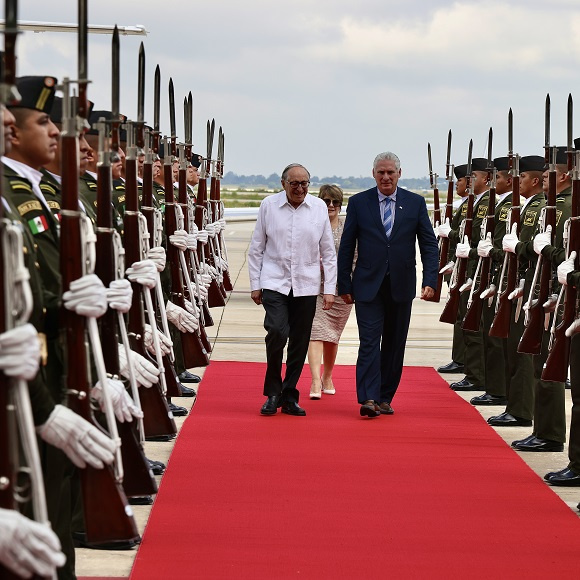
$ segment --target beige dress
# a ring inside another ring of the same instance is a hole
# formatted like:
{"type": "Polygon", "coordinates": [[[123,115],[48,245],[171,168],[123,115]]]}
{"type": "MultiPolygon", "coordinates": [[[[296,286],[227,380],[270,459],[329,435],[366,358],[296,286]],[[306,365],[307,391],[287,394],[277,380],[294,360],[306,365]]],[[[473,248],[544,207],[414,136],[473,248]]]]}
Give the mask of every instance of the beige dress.
{"type": "MultiPolygon", "coordinates": [[[[316,310],[313,322],[310,341],[323,341],[338,344],[352,308],[352,304],[346,304],[342,298],[335,293],[335,302],[330,310],[323,310],[323,296],[322,291],[317,298],[316,310]]],[[[339,247],[344,225],[344,220],[340,218],[339,219],[337,228],[332,230],[335,244],[335,249],[338,254],[339,247]]]]}

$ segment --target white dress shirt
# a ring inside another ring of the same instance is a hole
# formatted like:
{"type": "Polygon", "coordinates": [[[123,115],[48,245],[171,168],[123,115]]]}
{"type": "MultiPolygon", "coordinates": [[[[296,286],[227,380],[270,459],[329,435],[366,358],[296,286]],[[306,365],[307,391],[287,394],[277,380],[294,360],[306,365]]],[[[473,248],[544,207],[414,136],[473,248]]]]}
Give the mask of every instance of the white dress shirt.
{"type": "Polygon", "coordinates": [[[248,254],[248,261],[251,291],[267,289],[288,295],[292,289],[294,297],[319,295],[321,280],[321,265],[324,272],[324,294],[335,294],[337,273],[336,260],[336,252],[326,204],[321,199],[307,194],[304,201],[296,208],[289,204],[285,190],[265,198],[261,203],[248,254]]]}

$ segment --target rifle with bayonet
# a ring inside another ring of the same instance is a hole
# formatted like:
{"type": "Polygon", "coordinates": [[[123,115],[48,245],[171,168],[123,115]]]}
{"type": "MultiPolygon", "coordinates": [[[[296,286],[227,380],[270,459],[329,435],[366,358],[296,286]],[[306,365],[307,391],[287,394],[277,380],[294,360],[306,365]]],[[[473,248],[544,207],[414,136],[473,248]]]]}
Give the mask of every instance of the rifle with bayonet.
{"type": "MultiPolygon", "coordinates": [[[[499,290],[497,297],[495,315],[489,331],[489,336],[500,338],[508,338],[513,305],[510,295],[514,292],[518,283],[518,276],[519,262],[516,253],[505,252],[498,286],[499,290]]],[[[515,233],[519,235],[521,211],[520,203],[519,170],[519,156],[513,153],[513,115],[511,107],[508,114],[508,165],[512,180],[512,201],[506,230],[509,234],[513,229],[515,233]]]]}
{"type": "MultiPolygon", "coordinates": [[[[60,253],[62,283],[64,291],[68,290],[71,283],[84,275],[87,263],[85,241],[82,229],[82,216],[79,210],[78,193],[79,168],[78,163],[78,138],[81,122],[71,114],[70,105],[69,80],[63,81],[63,129],[61,133],[62,191],[60,253]]],[[[86,535],[89,542],[96,543],[123,541],[135,541],[139,537],[133,515],[122,488],[119,475],[108,466],[98,470],[88,465],[80,473],[86,535]]],[[[65,377],[68,395],[68,406],[88,421],[97,426],[90,407],[90,387],[87,360],[86,332],[88,328],[94,343],[96,327],[96,320],[93,325],[75,312],[63,309],[62,314],[67,356],[65,377]]],[[[79,84],[87,83],[86,72],[86,53],[79,52],[79,84]]],[[[86,6],[83,19],[81,10],[78,35],[87,35],[86,6]]],[[[106,385],[103,385],[103,398],[107,404],[106,385]]],[[[107,415],[110,419],[111,409],[109,400],[107,415]]],[[[113,434],[114,422],[107,425],[113,434]]],[[[118,460],[116,470],[122,470],[118,460]]]]}
{"type": "MultiPolygon", "coordinates": [[[[563,304],[561,319],[557,325],[557,316],[555,314],[551,329],[549,349],[549,354],[543,368],[542,379],[548,381],[565,382],[567,378],[567,373],[570,362],[571,337],[566,336],[566,331],[572,324],[579,313],[578,302],[579,297],[577,288],[572,285],[562,285],[559,297],[556,312],[560,311],[558,306],[563,304]]],[[[564,234],[566,256],[568,260],[572,251],[576,251],[575,270],[580,270],[580,151],[576,151],[572,183],[571,218],[566,222],[564,234]]]]}
{"type": "MultiPolygon", "coordinates": [[[[220,127],[218,142],[218,154],[216,168],[216,194],[217,220],[223,220],[224,216],[224,206],[221,200],[221,181],[223,177],[224,169],[224,159],[225,135],[220,127]]],[[[226,246],[223,228],[220,228],[218,236],[218,242],[223,260],[225,266],[223,270],[223,283],[224,289],[228,292],[233,291],[233,286],[229,272],[226,246]]]]}
{"type": "MultiPolygon", "coordinates": [[[[490,283],[491,265],[491,256],[483,257],[480,256],[477,265],[464,319],[462,325],[463,330],[471,332],[479,332],[483,310],[484,300],[481,295],[485,289],[487,289],[490,283]]],[[[492,155],[492,149],[493,131],[490,127],[488,141],[487,174],[487,180],[490,185],[489,193],[488,210],[485,220],[485,228],[481,228],[481,238],[484,239],[489,236],[493,239],[495,227],[496,183],[496,176],[497,172],[493,166],[492,155]]]]}
{"type": "MultiPolygon", "coordinates": [[[[536,355],[540,354],[543,334],[549,322],[550,313],[545,311],[544,305],[548,300],[552,290],[553,270],[551,260],[540,254],[536,263],[536,267],[528,299],[525,306],[524,331],[518,345],[518,352],[536,355]]],[[[542,214],[540,218],[540,232],[545,232],[550,225],[551,229],[551,245],[554,241],[556,224],[557,170],[557,147],[550,147],[548,136],[546,140],[545,154],[549,162],[547,204],[542,210],[542,214]]],[[[568,157],[568,168],[571,169],[573,151],[568,157]]],[[[571,123],[571,111],[569,105],[568,112],[568,128],[571,123]]],[[[571,151],[572,147],[570,143],[567,150],[571,151]]],[[[568,140],[572,139],[570,129],[568,140]]]]}
{"type": "MultiPolygon", "coordinates": [[[[172,158],[176,153],[175,101],[172,78],[170,80],[169,90],[171,134],[171,149],[168,142],[164,138],[164,150],[165,154],[163,167],[164,173],[165,195],[165,230],[168,239],[177,229],[177,217],[173,186],[172,163],[172,158]]],[[[168,242],[167,255],[171,271],[171,290],[172,302],[186,311],[183,273],[179,255],[180,250],[172,244],[168,242]]],[[[186,368],[205,366],[209,363],[209,359],[198,332],[181,332],[183,356],[186,368]]]]}
{"type": "MultiPolygon", "coordinates": [[[[440,317],[440,321],[451,324],[456,322],[459,309],[461,288],[465,284],[468,262],[468,258],[456,258],[455,264],[451,276],[448,298],[443,311],[440,317]]],[[[466,236],[469,241],[471,238],[473,222],[474,198],[472,179],[472,153],[473,143],[471,139],[469,145],[467,172],[466,178],[467,186],[467,208],[465,217],[460,227],[459,236],[460,241],[463,241],[466,236]]]]}

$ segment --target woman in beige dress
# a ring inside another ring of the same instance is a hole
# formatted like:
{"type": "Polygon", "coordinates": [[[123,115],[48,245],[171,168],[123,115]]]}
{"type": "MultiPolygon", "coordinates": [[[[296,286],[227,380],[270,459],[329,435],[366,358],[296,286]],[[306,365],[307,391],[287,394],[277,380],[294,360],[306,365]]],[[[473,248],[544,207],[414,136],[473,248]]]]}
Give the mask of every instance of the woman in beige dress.
{"type": "MultiPolygon", "coordinates": [[[[312,328],[308,354],[308,358],[312,379],[310,394],[310,399],[320,399],[322,393],[332,395],[336,393],[332,378],[332,374],[337,354],[339,340],[351,312],[352,304],[347,304],[336,294],[333,306],[330,310],[322,310],[322,294],[319,294],[312,328]],[[323,362],[323,371],[321,376],[322,360],[323,362]]],[[[319,196],[328,205],[328,213],[337,253],[345,221],[339,216],[343,200],[343,193],[340,186],[325,184],[320,187],[319,196]]]]}

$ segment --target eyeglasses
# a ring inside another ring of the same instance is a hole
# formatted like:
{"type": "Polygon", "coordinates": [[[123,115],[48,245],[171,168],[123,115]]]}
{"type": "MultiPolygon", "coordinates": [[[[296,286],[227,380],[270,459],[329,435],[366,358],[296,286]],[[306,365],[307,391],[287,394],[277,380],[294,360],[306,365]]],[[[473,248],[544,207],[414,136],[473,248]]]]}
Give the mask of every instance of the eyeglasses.
{"type": "Polygon", "coordinates": [[[332,204],[335,208],[341,206],[341,201],[339,200],[332,200],[328,198],[323,198],[323,200],[327,206],[330,206],[332,204]]]}
{"type": "Polygon", "coordinates": [[[292,182],[287,182],[290,186],[290,187],[294,189],[298,189],[298,187],[305,188],[309,187],[310,182],[308,181],[290,181],[292,182]]]}

